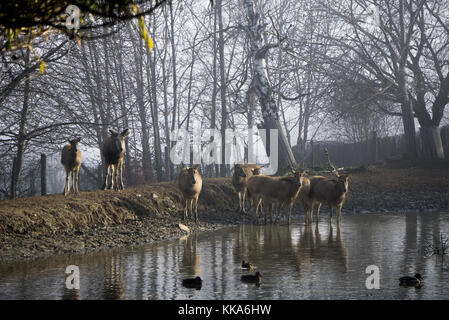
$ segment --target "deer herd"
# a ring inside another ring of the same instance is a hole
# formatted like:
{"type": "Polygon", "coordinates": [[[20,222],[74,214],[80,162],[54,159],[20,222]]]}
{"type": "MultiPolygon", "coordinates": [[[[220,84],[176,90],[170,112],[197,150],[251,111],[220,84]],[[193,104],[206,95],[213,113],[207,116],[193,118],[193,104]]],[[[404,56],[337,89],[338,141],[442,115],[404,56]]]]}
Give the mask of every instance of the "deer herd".
{"type": "MultiPolygon", "coordinates": [[[[299,202],[304,210],[306,223],[312,223],[314,207],[317,206],[316,213],[316,220],[318,221],[320,208],[323,203],[329,207],[331,222],[333,215],[333,209],[336,208],[338,222],[341,215],[341,211],[348,189],[348,175],[334,169],[332,178],[321,176],[308,176],[304,170],[291,169],[291,174],[284,176],[270,176],[261,174],[262,166],[255,164],[234,164],[232,182],[238,197],[239,206],[238,210],[242,213],[246,212],[245,203],[248,196],[254,221],[258,220],[263,204],[264,222],[267,223],[267,214],[269,215],[270,223],[277,222],[281,215],[281,211],[284,206],[286,210],[288,224],[291,224],[291,212],[295,203],[299,202]],[[274,210],[275,219],[272,218],[274,210]]],[[[101,153],[105,166],[105,172],[103,189],[123,190],[124,186],[122,177],[123,163],[125,152],[125,140],[130,131],[126,129],[120,133],[111,129],[101,148],[101,153]]],[[[184,219],[189,219],[189,214],[198,223],[198,199],[202,189],[202,178],[199,171],[200,165],[183,167],[178,176],[178,187],[182,194],[184,202],[184,219]]],[[[61,162],[66,171],[65,185],[63,194],[66,196],[71,192],[78,194],[79,175],[82,159],[79,143],[81,139],[68,139],[68,143],[63,148],[61,154],[61,162]],[[72,176],[72,185],[69,189],[69,181],[72,176]]]]}

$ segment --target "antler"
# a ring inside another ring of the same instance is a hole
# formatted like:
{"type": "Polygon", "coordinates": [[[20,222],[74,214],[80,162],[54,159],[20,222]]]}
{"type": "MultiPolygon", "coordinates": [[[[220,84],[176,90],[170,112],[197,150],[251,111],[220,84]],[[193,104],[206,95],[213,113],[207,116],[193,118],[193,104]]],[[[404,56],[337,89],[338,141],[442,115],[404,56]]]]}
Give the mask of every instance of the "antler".
{"type": "Polygon", "coordinates": [[[339,173],[337,168],[331,163],[329,155],[327,148],[325,148],[325,151],[324,151],[328,161],[328,165],[334,170],[332,171],[335,176],[339,177],[339,173]]]}

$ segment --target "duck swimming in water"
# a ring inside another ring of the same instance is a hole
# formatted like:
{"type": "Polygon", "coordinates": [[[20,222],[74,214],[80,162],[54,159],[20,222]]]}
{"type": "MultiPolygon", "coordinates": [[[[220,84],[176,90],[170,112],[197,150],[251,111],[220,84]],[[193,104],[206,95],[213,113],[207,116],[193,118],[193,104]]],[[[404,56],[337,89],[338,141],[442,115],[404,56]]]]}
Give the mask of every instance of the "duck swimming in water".
{"type": "Polygon", "coordinates": [[[243,269],[247,269],[252,270],[254,268],[253,264],[249,262],[245,262],[245,260],[243,260],[242,263],[242,267],[243,269]]]}
{"type": "Polygon", "coordinates": [[[190,278],[184,279],[182,283],[183,285],[184,286],[188,288],[194,288],[198,290],[201,289],[202,283],[202,279],[198,276],[195,278],[190,278]]]}
{"type": "Polygon", "coordinates": [[[249,283],[253,283],[260,284],[261,280],[262,280],[262,276],[261,276],[260,272],[256,272],[256,274],[254,275],[242,275],[241,277],[241,281],[244,282],[249,283]]]}
{"type": "Polygon", "coordinates": [[[398,284],[401,286],[411,286],[420,287],[422,284],[423,279],[421,275],[418,273],[416,273],[413,277],[409,276],[406,276],[399,278],[400,283],[398,284]]]}

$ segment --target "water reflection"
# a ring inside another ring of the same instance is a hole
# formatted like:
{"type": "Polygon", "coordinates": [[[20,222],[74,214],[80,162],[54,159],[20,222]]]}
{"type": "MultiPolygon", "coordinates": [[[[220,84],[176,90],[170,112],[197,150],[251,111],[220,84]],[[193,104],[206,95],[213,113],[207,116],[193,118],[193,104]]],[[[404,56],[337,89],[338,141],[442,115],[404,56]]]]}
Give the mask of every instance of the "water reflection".
{"type": "Polygon", "coordinates": [[[411,213],[392,215],[346,215],[339,223],[329,224],[326,218],[312,225],[297,224],[287,225],[247,225],[191,235],[179,239],[142,247],[99,252],[95,254],[58,257],[13,265],[0,265],[0,299],[240,299],[353,299],[357,298],[390,299],[447,299],[449,290],[449,265],[440,259],[424,257],[422,249],[425,244],[438,241],[440,232],[449,233],[449,214],[411,213]],[[381,273],[381,289],[373,291],[365,289],[366,267],[372,264],[378,265],[381,273]],[[398,277],[419,272],[424,276],[424,286],[418,290],[398,287],[398,277]],[[65,267],[72,264],[80,267],[80,290],[65,289],[65,267]],[[203,279],[203,286],[199,291],[181,286],[183,278],[199,276],[203,279]],[[240,282],[240,277],[245,274],[254,274],[257,270],[263,275],[260,287],[240,282]],[[241,260],[251,261],[256,269],[250,272],[241,268],[241,260]]]}
{"type": "Polygon", "coordinates": [[[197,248],[198,234],[194,234],[192,235],[183,237],[179,240],[183,243],[183,248],[182,263],[180,267],[180,272],[187,275],[196,276],[201,275],[201,269],[200,256],[198,253],[197,248]]]}
{"type": "Polygon", "coordinates": [[[64,284],[62,292],[61,300],[81,300],[81,293],[79,289],[67,289],[65,285],[66,284],[64,284]]]}
{"type": "Polygon", "coordinates": [[[104,277],[103,300],[119,300],[123,298],[125,291],[124,287],[123,270],[123,255],[113,255],[105,257],[104,266],[104,277]]]}

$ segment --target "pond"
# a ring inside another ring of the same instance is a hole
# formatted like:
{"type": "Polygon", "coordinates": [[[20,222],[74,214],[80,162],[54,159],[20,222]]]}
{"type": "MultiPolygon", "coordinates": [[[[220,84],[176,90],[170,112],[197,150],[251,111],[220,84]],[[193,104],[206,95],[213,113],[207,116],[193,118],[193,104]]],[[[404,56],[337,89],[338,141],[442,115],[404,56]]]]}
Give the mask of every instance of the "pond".
{"type": "Polygon", "coordinates": [[[83,255],[61,256],[17,264],[0,265],[0,299],[449,299],[449,257],[425,256],[424,245],[438,243],[441,234],[449,237],[449,213],[408,213],[404,214],[344,214],[340,223],[329,224],[327,215],[322,214],[318,223],[307,226],[300,220],[287,227],[284,223],[273,225],[244,225],[186,236],[180,239],[165,241],[141,247],[111,250],[83,255]],[[260,286],[240,282],[241,275],[252,273],[241,269],[241,260],[249,260],[263,276],[260,286]],[[405,288],[398,285],[398,277],[420,272],[424,279],[424,285],[420,288],[405,288]],[[80,290],[66,288],[66,268],[69,264],[78,266],[80,274],[80,290]],[[370,264],[379,267],[379,289],[366,289],[366,279],[371,275],[365,271],[370,264]],[[197,275],[203,279],[203,287],[199,290],[182,287],[182,279],[197,275]]]}

